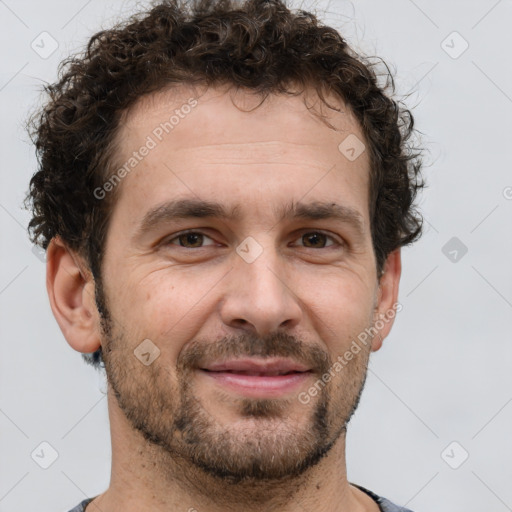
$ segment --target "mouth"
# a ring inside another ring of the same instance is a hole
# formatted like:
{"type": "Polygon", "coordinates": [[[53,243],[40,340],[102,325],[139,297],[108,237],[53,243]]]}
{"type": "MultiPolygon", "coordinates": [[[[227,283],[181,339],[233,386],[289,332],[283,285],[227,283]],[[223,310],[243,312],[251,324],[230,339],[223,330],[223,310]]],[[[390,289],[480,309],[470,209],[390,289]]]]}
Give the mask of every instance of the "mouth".
{"type": "Polygon", "coordinates": [[[288,375],[298,373],[305,373],[303,372],[294,371],[278,372],[270,372],[244,371],[234,370],[214,371],[206,369],[201,370],[206,371],[213,373],[229,373],[241,375],[256,376],[275,376],[288,375]]]}
{"type": "Polygon", "coordinates": [[[205,375],[219,385],[236,393],[255,398],[260,397],[274,398],[294,391],[312,375],[312,369],[304,365],[288,359],[258,359],[252,358],[250,359],[238,359],[219,362],[207,365],[199,370],[205,375]]]}
{"type": "Polygon", "coordinates": [[[305,372],[312,369],[305,365],[289,359],[279,358],[240,358],[216,362],[206,365],[202,370],[214,372],[224,372],[267,375],[282,375],[294,372],[305,372]]]}

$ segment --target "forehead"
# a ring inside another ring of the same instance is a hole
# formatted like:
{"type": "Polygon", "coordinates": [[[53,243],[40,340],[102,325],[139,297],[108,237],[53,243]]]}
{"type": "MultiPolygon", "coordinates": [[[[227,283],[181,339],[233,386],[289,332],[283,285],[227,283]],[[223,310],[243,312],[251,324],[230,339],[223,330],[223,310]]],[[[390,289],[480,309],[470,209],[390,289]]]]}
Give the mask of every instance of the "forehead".
{"type": "Polygon", "coordinates": [[[149,135],[161,142],[178,145],[182,150],[208,144],[215,146],[227,143],[255,142],[255,136],[264,141],[302,142],[306,137],[310,146],[323,147],[332,142],[337,142],[351,133],[364,142],[364,137],[357,120],[348,106],[333,94],[325,96],[328,102],[341,110],[336,112],[325,105],[312,89],[306,89],[304,93],[296,96],[269,94],[265,98],[251,90],[241,89],[236,91],[230,86],[191,87],[182,85],[164,89],[140,98],[132,107],[122,114],[118,139],[126,150],[149,135]],[[328,127],[318,116],[323,116],[333,128],[328,127]],[[190,137],[192,129],[196,137],[190,137]]]}
{"type": "MultiPolygon", "coordinates": [[[[131,212],[136,211],[140,219],[154,206],[179,197],[210,199],[225,203],[227,208],[236,205],[250,207],[258,206],[244,200],[250,193],[266,194],[266,207],[272,198],[283,203],[340,199],[349,204],[357,195],[360,207],[367,206],[369,171],[369,160],[366,150],[355,160],[348,159],[338,148],[350,136],[364,145],[364,137],[355,116],[343,103],[332,97],[325,98],[342,112],[330,111],[311,90],[304,96],[269,95],[262,103],[262,97],[251,92],[215,87],[200,89],[180,86],[144,96],[122,116],[117,137],[116,164],[120,167],[130,161],[136,163],[119,185],[118,202],[132,205],[131,212]],[[135,162],[135,155],[145,147],[150,147],[143,157],[135,162]],[[315,112],[323,115],[332,128],[311,112],[304,102],[315,112]]],[[[268,209],[278,212],[277,204],[268,209]]]]}

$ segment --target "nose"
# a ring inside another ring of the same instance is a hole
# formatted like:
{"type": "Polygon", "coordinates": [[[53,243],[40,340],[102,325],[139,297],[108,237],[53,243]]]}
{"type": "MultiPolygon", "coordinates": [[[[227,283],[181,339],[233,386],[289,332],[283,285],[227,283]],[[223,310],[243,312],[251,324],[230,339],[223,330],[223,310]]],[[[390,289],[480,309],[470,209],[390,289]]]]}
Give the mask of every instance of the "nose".
{"type": "Polygon", "coordinates": [[[252,330],[261,337],[282,328],[292,329],[298,325],[302,317],[302,311],[299,299],[295,293],[294,278],[295,274],[286,265],[275,251],[266,247],[254,262],[249,263],[237,254],[234,257],[234,266],[226,277],[229,281],[226,292],[220,307],[220,313],[223,323],[230,328],[252,330]]]}

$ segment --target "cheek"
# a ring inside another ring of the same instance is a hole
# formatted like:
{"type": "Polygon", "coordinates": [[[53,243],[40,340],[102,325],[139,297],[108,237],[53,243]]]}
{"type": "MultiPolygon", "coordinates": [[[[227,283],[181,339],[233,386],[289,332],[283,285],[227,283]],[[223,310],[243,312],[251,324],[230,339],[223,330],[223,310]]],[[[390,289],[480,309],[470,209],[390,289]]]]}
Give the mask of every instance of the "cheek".
{"type": "MultiPolygon", "coordinates": [[[[215,328],[220,326],[212,324],[221,321],[213,318],[218,304],[222,299],[223,277],[227,270],[220,265],[216,270],[212,265],[200,272],[195,268],[173,268],[168,265],[163,268],[149,270],[143,267],[118,269],[117,275],[119,286],[117,292],[112,292],[115,298],[112,310],[116,320],[123,325],[123,330],[129,338],[126,343],[135,347],[145,339],[150,339],[157,345],[165,359],[176,361],[183,346],[198,335],[203,327],[209,323],[215,328]],[[120,278],[128,275],[130,280],[120,278]]],[[[372,315],[375,290],[363,278],[362,273],[344,268],[331,270],[318,268],[313,272],[305,272],[303,268],[299,271],[290,269],[287,278],[291,280],[291,288],[303,311],[303,328],[317,338],[324,341],[326,349],[333,355],[343,351],[360,332],[367,328],[372,315]]]]}
{"type": "Polygon", "coordinates": [[[136,285],[127,288],[124,315],[132,328],[130,332],[135,333],[142,339],[149,338],[159,347],[163,356],[172,360],[176,360],[183,345],[195,337],[211,312],[211,304],[208,298],[208,291],[213,289],[220,278],[210,272],[200,276],[182,269],[173,269],[165,268],[151,273],[137,281],[136,285]]]}
{"type": "Polygon", "coordinates": [[[368,286],[363,286],[361,281],[353,276],[340,273],[322,281],[305,295],[305,291],[300,296],[304,297],[304,301],[308,306],[314,330],[327,345],[327,350],[332,354],[338,354],[345,351],[352,341],[371,324],[375,297],[375,291],[368,286]]]}

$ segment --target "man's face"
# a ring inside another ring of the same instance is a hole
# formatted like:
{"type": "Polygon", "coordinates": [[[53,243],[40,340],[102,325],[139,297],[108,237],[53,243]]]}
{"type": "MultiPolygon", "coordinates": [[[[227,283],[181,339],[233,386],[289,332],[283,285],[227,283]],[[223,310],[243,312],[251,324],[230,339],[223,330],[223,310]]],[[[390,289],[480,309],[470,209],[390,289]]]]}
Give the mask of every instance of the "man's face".
{"type": "MultiPolygon", "coordinates": [[[[108,379],[120,407],[132,426],[174,459],[191,463],[218,477],[269,479],[297,475],[320,460],[342,434],[362,392],[371,345],[367,343],[329,382],[318,383],[359,334],[373,324],[378,287],[368,211],[369,159],[365,152],[352,162],[337,147],[350,133],[365,140],[354,118],[346,112],[332,114],[330,121],[339,131],[332,130],[307,110],[302,97],[270,96],[259,108],[247,113],[236,108],[224,90],[210,88],[191,109],[185,107],[171,132],[157,130],[194,95],[191,90],[181,89],[154,94],[137,104],[123,121],[116,160],[122,166],[142,145],[153,146],[118,186],[119,195],[110,224],[102,270],[103,289],[96,290],[106,302],[108,316],[103,323],[102,346],[108,379]],[[233,218],[206,215],[182,217],[165,207],[184,199],[220,204],[233,218]],[[342,216],[324,218],[296,217],[291,205],[314,205],[340,205],[342,216]],[[299,400],[316,382],[318,393],[309,393],[310,401],[299,400]]],[[[247,111],[260,101],[240,92],[234,101],[247,111]]]]}

